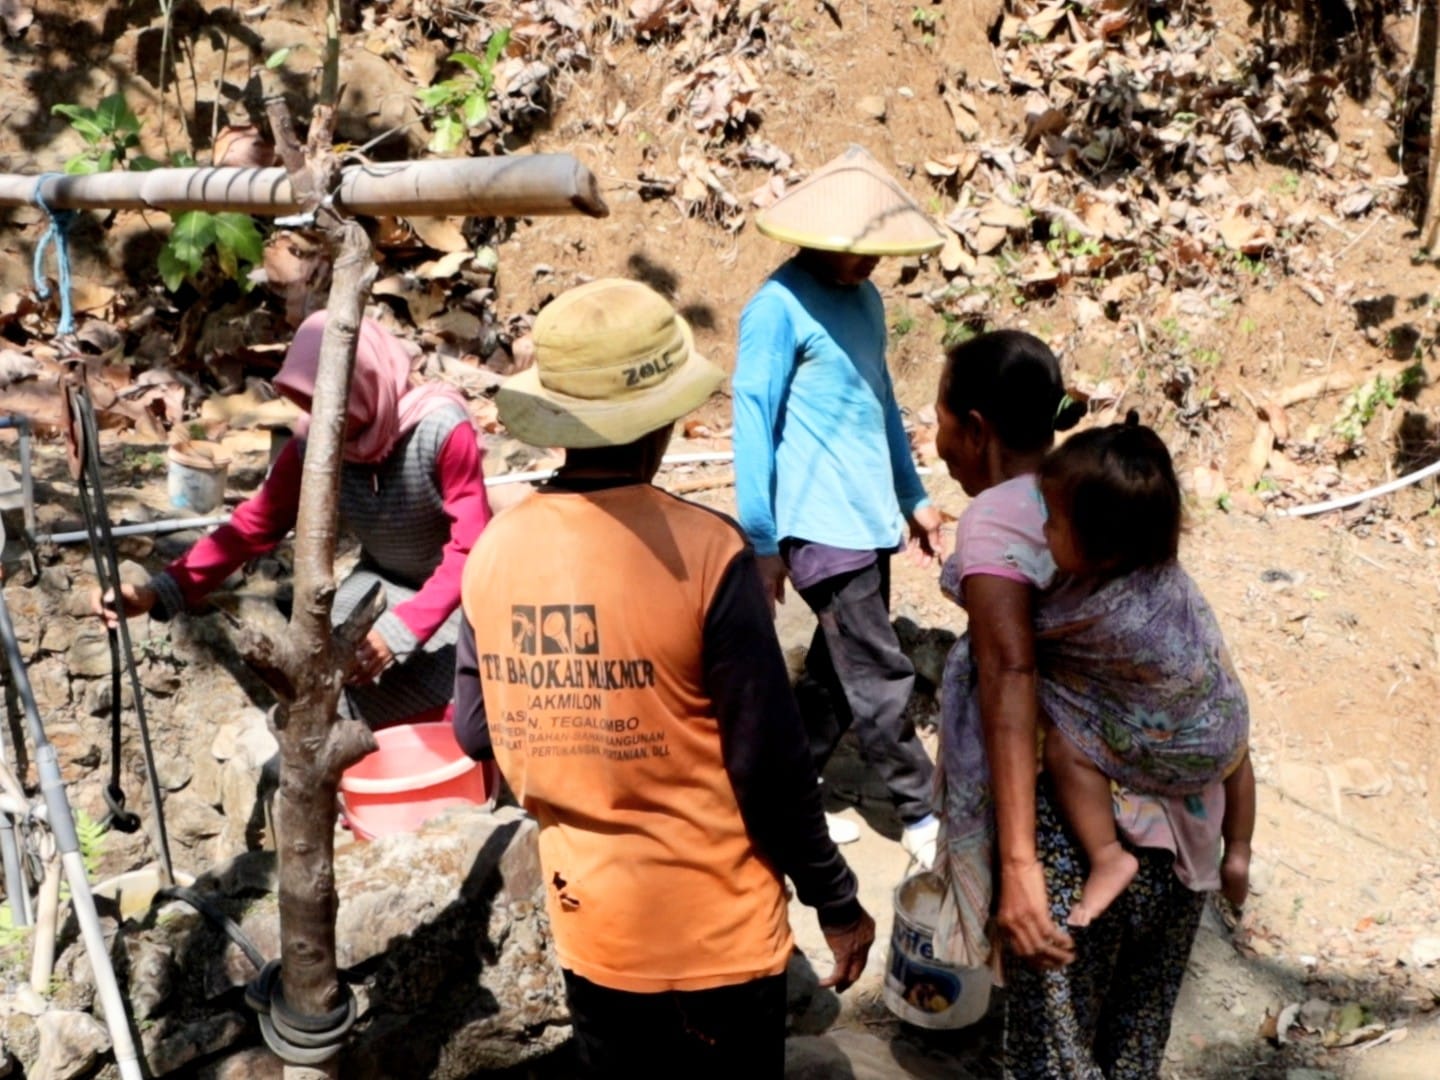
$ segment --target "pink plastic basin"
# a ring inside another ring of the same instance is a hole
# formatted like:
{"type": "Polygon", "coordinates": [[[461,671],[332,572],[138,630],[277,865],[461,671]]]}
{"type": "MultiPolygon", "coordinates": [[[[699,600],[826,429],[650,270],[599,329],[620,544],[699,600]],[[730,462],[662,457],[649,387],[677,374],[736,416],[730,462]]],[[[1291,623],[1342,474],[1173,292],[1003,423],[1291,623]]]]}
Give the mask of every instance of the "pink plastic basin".
{"type": "Polygon", "coordinates": [[[486,806],[491,800],[484,769],[461,751],[449,722],[398,725],[375,732],[378,749],[344,772],[339,785],[343,816],[357,839],[367,840],[381,836],[415,831],[426,821],[455,806],[486,806]]]}

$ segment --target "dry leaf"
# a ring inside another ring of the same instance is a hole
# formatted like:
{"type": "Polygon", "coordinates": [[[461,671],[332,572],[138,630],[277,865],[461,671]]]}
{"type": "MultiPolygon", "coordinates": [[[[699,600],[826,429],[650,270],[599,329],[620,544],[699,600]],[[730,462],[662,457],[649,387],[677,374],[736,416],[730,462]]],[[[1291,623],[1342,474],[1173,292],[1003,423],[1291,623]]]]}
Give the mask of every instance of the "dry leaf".
{"type": "Polygon", "coordinates": [[[1008,230],[1003,227],[991,225],[982,225],[968,238],[970,246],[977,255],[986,255],[996,250],[1004,244],[1008,236],[1008,230]]]}
{"type": "Polygon", "coordinates": [[[212,161],[215,166],[228,166],[250,168],[265,168],[275,165],[275,150],[254,125],[239,126],[226,126],[217,134],[212,152],[212,161]]]}
{"type": "Polygon", "coordinates": [[[450,253],[437,260],[425,262],[415,269],[415,274],[425,280],[451,279],[472,259],[472,252],[468,248],[450,253]]]}
{"type": "Polygon", "coordinates": [[[410,217],[405,220],[426,247],[444,253],[452,253],[469,249],[460,227],[461,218],[410,217]]]}
{"type": "Polygon", "coordinates": [[[984,225],[1008,229],[1023,230],[1029,226],[1030,219],[1021,208],[992,199],[980,209],[980,221],[984,225]]]}

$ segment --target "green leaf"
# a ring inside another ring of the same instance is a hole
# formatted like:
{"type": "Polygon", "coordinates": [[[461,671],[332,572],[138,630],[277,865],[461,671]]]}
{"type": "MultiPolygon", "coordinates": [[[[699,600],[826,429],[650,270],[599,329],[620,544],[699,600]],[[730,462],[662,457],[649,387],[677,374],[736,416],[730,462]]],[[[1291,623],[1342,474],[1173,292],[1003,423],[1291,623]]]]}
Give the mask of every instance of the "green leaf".
{"type": "Polygon", "coordinates": [[[449,103],[456,92],[450,83],[442,83],[426,88],[420,88],[416,90],[416,97],[426,110],[434,111],[449,103]]]}
{"type": "Polygon", "coordinates": [[[174,224],[168,246],[173,248],[177,258],[193,267],[197,272],[205,253],[216,241],[216,217],[207,211],[185,211],[174,218],[174,224]]]}
{"type": "Polygon", "coordinates": [[[67,161],[64,167],[65,173],[71,175],[90,175],[100,171],[96,159],[88,155],[78,155],[67,161]]]}
{"type": "Polygon", "coordinates": [[[58,105],[51,110],[67,117],[72,128],[79,133],[86,142],[93,145],[105,140],[108,134],[97,121],[93,111],[75,106],[64,106],[58,105]]]}
{"type": "MultiPolygon", "coordinates": [[[[224,264],[227,252],[248,263],[258,263],[264,258],[264,242],[252,216],[237,212],[215,214],[215,244],[224,264]]],[[[232,277],[238,276],[232,269],[226,272],[232,277]]]]}
{"type": "Polygon", "coordinates": [[[455,52],[448,59],[470,71],[478,77],[483,78],[488,74],[489,66],[485,60],[473,54],[466,52],[455,52]]]}
{"type": "Polygon", "coordinates": [[[451,116],[436,118],[432,137],[427,148],[435,153],[443,154],[450,153],[467,137],[467,130],[462,122],[451,116]]]}
{"type": "Polygon", "coordinates": [[[217,261],[222,272],[229,278],[233,280],[239,277],[238,263],[234,249],[226,246],[217,244],[216,249],[217,261]]]}
{"type": "Polygon", "coordinates": [[[269,70],[276,70],[285,64],[293,50],[289,47],[285,47],[277,50],[270,55],[265,62],[265,67],[269,70]]]}
{"type": "Polygon", "coordinates": [[[172,292],[177,292],[190,272],[189,266],[177,256],[171,245],[167,243],[160,251],[157,260],[157,268],[168,290],[172,292]]]}
{"type": "Polygon", "coordinates": [[[137,134],[140,130],[140,122],[128,106],[122,94],[116,93],[102,99],[96,111],[96,121],[106,133],[116,133],[123,132],[137,134]]]}
{"type": "Polygon", "coordinates": [[[186,168],[195,167],[197,163],[195,158],[190,153],[183,151],[178,151],[171,154],[171,162],[173,167],[182,168],[186,168]]]}
{"type": "Polygon", "coordinates": [[[510,29],[503,28],[492,35],[487,45],[486,52],[487,67],[492,69],[508,45],[510,38],[510,29]]]}
{"type": "Polygon", "coordinates": [[[113,169],[116,157],[115,151],[107,150],[100,154],[97,165],[97,172],[108,172],[113,169]]]}
{"type": "Polygon", "coordinates": [[[482,92],[477,92],[466,99],[463,104],[461,112],[461,117],[467,128],[473,128],[484,122],[488,115],[489,107],[487,96],[482,92]]]}
{"type": "Polygon", "coordinates": [[[130,171],[142,172],[146,172],[161,168],[163,167],[161,162],[147,156],[141,155],[134,158],[129,164],[130,171]]]}

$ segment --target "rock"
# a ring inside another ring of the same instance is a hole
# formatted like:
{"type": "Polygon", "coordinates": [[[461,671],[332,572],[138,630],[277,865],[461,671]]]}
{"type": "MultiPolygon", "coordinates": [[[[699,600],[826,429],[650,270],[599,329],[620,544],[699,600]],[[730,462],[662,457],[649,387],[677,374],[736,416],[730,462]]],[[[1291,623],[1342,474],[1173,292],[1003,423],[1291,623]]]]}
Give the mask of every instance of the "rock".
{"type": "MultiPolygon", "coordinates": [[[[515,808],[492,813],[477,810],[447,814],[416,834],[354,844],[337,852],[335,872],[340,901],[336,932],[340,966],[366,972],[357,990],[363,1013],[341,1076],[419,1076],[455,1080],[487,1070],[516,1066],[559,1047],[568,1036],[563,984],[552,955],[536,841],[539,826],[515,808]]],[[[270,880],[275,857],[257,853],[237,858],[196,885],[236,918],[264,955],[278,955],[278,921],[274,897],[241,900],[233,893],[270,880]]],[[[214,950],[201,958],[192,939],[187,955],[204,964],[203,993],[213,998],[254,977],[253,967],[214,933],[214,950]]]]}
{"type": "Polygon", "coordinates": [[[225,1058],[219,1063],[208,1065],[197,1072],[197,1080],[282,1080],[283,1067],[278,1058],[267,1050],[258,1048],[250,1048],[225,1058]]]}
{"type": "Polygon", "coordinates": [[[40,633],[39,648],[40,652],[59,653],[69,651],[81,628],[81,623],[75,619],[65,616],[54,616],[44,622],[40,633]]]}
{"type": "Polygon", "coordinates": [[[226,825],[226,819],[215,808],[189,792],[182,790],[166,801],[166,820],[170,831],[178,843],[193,847],[221,834],[226,825]]]}
{"type": "Polygon", "coordinates": [[[907,617],[902,617],[895,620],[894,627],[902,649],[910,659],[915,668],[918,679],[926,683],[933,692],[940,687],[947,658],[957,639],[952,631],[941,628],[923,628],[907,617]]]}
{"type": "Polygon", "coordinates": [[[1326,1030],[1332,1011],[1330,1003],[1322,999],[1313,998],[1306,1001],[1301,1007],[1299,1013],[1300,1023],[1308,1030],[1312,1032],[1321,1033],[1326,1030]]]}
{"type": "Polygon", "coordinates": [[[126,982],[131,1010],[135,1019],[140,1022],[153,1018],[170,995],[174,977],[174,951],[170,946],[141,937],[126,939],[125,946],[128,963],[126,982]]]}
{"type": "Polygon", "coordinates": [[[208,804],[218,808],[221,804],[221,776],[222,764],[212,753],[202,751],[195,756],[192,765],[192,775],[188,786],[190,791],[208,804]]]}
{"type": "Polygon", "coordinates": [[[38,708],[43,716],[48,716],[68,706],[71,700],[70,678],[65,660],[59,657],[45,657],[27,665],[27,671],[38,708]]]}
{"type": "Polygon", "coordinates": [[[102,760],[101,749],[91,733],[70,722],[47,724],[47,735],[55,750],[57,758],[68,779],[77,771],[84,772],[98,767],[102,760]]]}
{"type": "Polygon", "coordinates": [[[41,571],[39,584],[42,589],[49,593],[59,596],[67,595],[71,589],[72,579],[68,571],[60,566],[51,566],[41,571]]]}
{"type": "Polygon", "coordinates": [[[175,665],[162,661],[139,662],[138,672],[143,690],[155,695],[167,697],[172,695],[181,687],[181,672],[175,665]]]}
{"type": "MultiPolygon", "coordinates": [[[[110,718],[113,700],[113,682],[108,678],[88,682],[84,687],[82,707],[86,715],[98,718],[110,718]]],[[[127,677],[121,681],[121,708],[125,711],[133,710],[134,702],[133,689],[127,677]]]]}
{"type": "Polygon", "coordinates": [[[879,122],[885,122],[887,111],[887,104],[885,98],[880,95],[871,95],[860,98],[856,103],[856,109],[864,117],[879,122]]]}
{"type": "Polygon", "coordinates": [[[1407,955],[1407,962],[1412,966],[1420,968],[1430,967],[1440,964],[1440,937],[1420,937],[1413,940],[1407,955]]]}
{"type": "Polygon", "coordinates": [[[73,641],[68,654],[68,667],[72,677],[97,678],[111,674],[111,660],[107,635],[103,629],[93,625],[80,631],[73,641]]]}
{"type": "Polygon", "coordinates": [[[88,1072],[101,1054],[110,1048],[110,1039],[104,1026],[88,1013],[64,1010],[52,1010],[41,1015],[36,1022],[39,1035],[39,1052],[35,1061],[26,1071],[27,1080],[70,1080],[88,1072]]]}
{"type": "Polygon", "coordinates": [[[156,769],[160,785],[167,791],[177,791],[189,785],[195,770],[195,761],[185,749],[168,745],[155,746],[156,769]]]}
{"type": "MultiPolygon", "coordinates": [[[[248,1024],[247,1017],[240,1013],[231,1011],[180,1026],[178,1030],[154,1041],[146,1040],[145,1057],[151,1076],[158,1077],[169,1075],[199,1059],[211,1056],[235,1043],[246,1031],[248,1024]]],[[[233,1074],[239,1076],[264,1075],[251,1073],[233,1074]]]]}

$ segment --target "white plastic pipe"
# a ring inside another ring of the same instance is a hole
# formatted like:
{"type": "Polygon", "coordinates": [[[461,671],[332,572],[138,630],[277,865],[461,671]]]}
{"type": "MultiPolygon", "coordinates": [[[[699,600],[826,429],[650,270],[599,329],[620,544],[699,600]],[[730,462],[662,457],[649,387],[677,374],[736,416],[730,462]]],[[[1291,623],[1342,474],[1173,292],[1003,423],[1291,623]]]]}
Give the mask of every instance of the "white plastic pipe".
{"type": "Polygon", "coordinates": [[[1278,516],[1297,517],[1313,516],[1335,510],[1342,509],[1403,489],[1440,472],[1440,460],[1408,475],[1361,492],[1335,498],[1324,502],[1277,511],[1278,516]]]}

